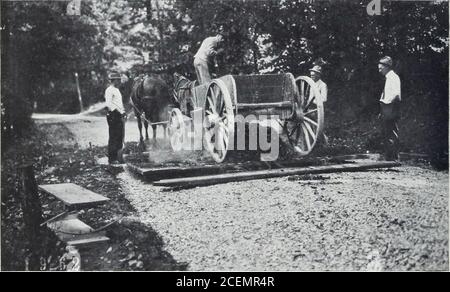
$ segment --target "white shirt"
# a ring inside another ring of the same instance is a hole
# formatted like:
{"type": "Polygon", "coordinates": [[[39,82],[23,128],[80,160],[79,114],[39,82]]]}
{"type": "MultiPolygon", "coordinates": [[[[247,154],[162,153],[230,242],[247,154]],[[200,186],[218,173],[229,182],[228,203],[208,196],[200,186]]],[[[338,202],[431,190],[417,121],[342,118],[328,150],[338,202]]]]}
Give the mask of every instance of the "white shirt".
{"type": "Polygon", "coordinates": [[[399,77],[394,71],[390,70],[385,76],[386,80],[383,92],[380,98],[380,102],[382,102],[386,104],[390,104],[398,98],[398,101],[401,101],[401,82],[399,77]]]}
{"type": "MultiPolygon", "coordinates": [[[[326,102],[327,100],[327,84],[320,79],[319,80],[315,82],[318,90],[319,96],[320,97],[316,97],[317,99],[319,98],[323,101],[321,102],[326,102]]],[[[310,91],[310,98],[312,97],[313,93],[314,92],[310,91]]]]}
{"type": "Polygon", "coordinates": [[[121,94],[118,88],[117,89],[114,85],[110,85],[105,91],[105,104],[107,108],[111,111],[117,110],[122,114],[125,112],[121,94]]]}
{"type": "Polygon", "coordinates": [[[326,83],[319,79],[316,83],[320,96],[323,102],[326,102],[327,100],[327,87],[326,83]]]}
{"type": "Polygon", "coordinates": [[[212,56],[216,53],[215,48],[219,42],[219,38],[216,36],[212,37],[209,37],[204,40],[201,45],[199,49],[194,57],[200,59],[204,61],[208,61],[208,58],[212,56]]]}

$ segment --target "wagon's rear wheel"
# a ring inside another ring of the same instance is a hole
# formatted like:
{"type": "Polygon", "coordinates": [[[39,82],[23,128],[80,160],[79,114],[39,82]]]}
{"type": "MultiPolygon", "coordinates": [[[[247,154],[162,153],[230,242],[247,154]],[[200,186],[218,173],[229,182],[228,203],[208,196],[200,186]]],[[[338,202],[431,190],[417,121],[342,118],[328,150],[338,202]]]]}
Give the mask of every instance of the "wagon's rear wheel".
{"type": "Polygon", "coordinates": [[[187,133],[186,132],[186,128],[183,115],[178,108],[173,108],[170,114],[169,121],[169,137],[171,146],[174,151],[181,151],[185,142],[187,133]]]}
{"type": "Polygon", "coordinates": [[[234,134],[234,119],[233,106],[230,94],[224,83],[220,80],[215,79],[210,83],[206,94],[205,111],[204,134],[204,143],[205,147],[215,161],[220,163],[225,159],[230,145],[230,139],[234,134]]]}
{"type": "Polygon", "coordinates": [[[292,117],[286,120],[284,124],[284,130],[291,144],[296,152],[303,156],[307,155],[311,152],[322,134],[324,119],[324,114],[323,101],[316,86],[314,81],[310,78],[305,76],[301,76],[294,79],[298,90],[298,94],[294,101],[294,111],[292,117]]]}

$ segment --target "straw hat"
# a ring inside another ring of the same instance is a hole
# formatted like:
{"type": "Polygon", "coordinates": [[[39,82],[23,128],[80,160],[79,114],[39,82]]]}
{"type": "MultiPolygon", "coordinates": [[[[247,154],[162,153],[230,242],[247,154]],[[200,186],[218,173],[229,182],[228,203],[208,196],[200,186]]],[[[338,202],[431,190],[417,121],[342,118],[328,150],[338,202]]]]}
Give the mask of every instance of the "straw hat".
{"type": "Polygon", "coordinates": [[[108,76],[109,81],[110,80],[119,79],[119,80],[121,79],[121,75],[119,73],[115,72],[112,72],[114,73],[110,73],[108,76]]]}
{"type": "Polygon", "coordinates": [[[379,63],[385,65],[389,67],[392,67],[393,62],[391,57],[387,56],[384,57],[379,60],[379,63]]]}
{"type": "Polygon", "coordinates": [[[311,71],[315,72],[319,74],[322,74],[322,70],[321,66],[316,65],[308,71],[312,72],[311,71]]]}

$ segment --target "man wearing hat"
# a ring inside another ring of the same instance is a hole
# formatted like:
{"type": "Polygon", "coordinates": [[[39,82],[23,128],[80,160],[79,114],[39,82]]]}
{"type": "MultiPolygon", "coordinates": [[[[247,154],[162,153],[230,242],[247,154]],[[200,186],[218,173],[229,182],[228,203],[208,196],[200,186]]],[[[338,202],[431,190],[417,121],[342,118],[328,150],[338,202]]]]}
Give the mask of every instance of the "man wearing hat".
{"type": "MultiPolygon", "coordinates": [[[[316,84],[319,93],[319,97],[323,102],[324,104],[327,100],[327,92],[328,94],[327,84],[321,80],[322,72],[322,67],[318,65],[314,65],[310,70],[310,76],[316,84]]],[[[324,144],[327,145],[328,143],[328,139],[323,130],[323,134],[322,136],[324,144]]],[[[312,94],[312,92],[309,93],[312,94]]]]}
{"type": "Polygon", "coordinates": [[[325,102],[327,101],[327,87],[326,83],[321,80],[322,73],[322,69],[321,66],[316,65],[311,68],[310,71],[310,76],[316,84],[317,87],[319,91],[320,97],[324,103],[325,102]]]}
{"type": "Polygon", "coordinates": [[[398,160],[399,143],[398,130],[398,121],[400,117],[401,87],[401,82],[399,77],[392,69],[393,62],[391,57],[385,56],[379,60],[378,69],[381,74],[384,75],[386,79],[383,91],[380,98],[380,116],[382,120],[382,130],[385,153],[385,160],[398,160]]]}
{"type": "Polygon", "coordinates": [[[108,160],[110,164],[116,164],[123,163],[122,152],[124,137],[124,133],[125,111],[119,87],[121,83],[121,74],[113,72],[108,75],[109,85],[105,92],[105,105],[108,111],[107,116],[106,115],[109,128],[108,153],[108,160]]]}
{"type": "Polygon", "coordinates": [[[204,84],[211,80],[211,77],[209,69],[209,63],[211,63],[213,59],[218,53],[217,48],[220,43],[223,42],[223,34],[218,34],[215,36],[209,37],[204,40],[201,45],[199,49],[194,57],[194,65],[197,77],[199,84],[204,84]]]}

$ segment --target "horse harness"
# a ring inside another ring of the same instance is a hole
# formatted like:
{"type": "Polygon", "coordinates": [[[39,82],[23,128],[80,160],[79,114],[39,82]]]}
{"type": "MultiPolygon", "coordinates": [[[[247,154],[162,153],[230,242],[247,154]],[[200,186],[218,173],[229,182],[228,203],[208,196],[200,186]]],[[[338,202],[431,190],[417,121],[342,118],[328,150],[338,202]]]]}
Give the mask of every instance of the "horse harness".
{"type": "Polygon", "coordinates": [[[135,78],[134,82],[139,82],[139,83],[136,88],[136,90],[134,90],[135,87],[132,88],[132,93],[130,97],[130,102],[135,111],[136,112],[137,112],[140,117],[146,122],[151,125],[152,124],[154,124],[146,118],[144,112],[139,110],[138,107],[134,104],[132,96],[134,94],[137,100],[138,99],[138,93],[143,91],[144,82],[147,75],[143,74],[135,78]]]}
{"type": "Polygon", "coordinates": [[[182,92],[189,90],[191,93],[196,85],[196,79],[195,81],[191,81],[186,78],[182,76],[180,76],[180,77],[175,84],[173,92],[173,95],[175,99],[178,103],[180,103],[180,99],[179,92],[182,91],[184,91],[182,92]],[[184,84],[180,85],[183,81],[185,82],[184,84]]]}

